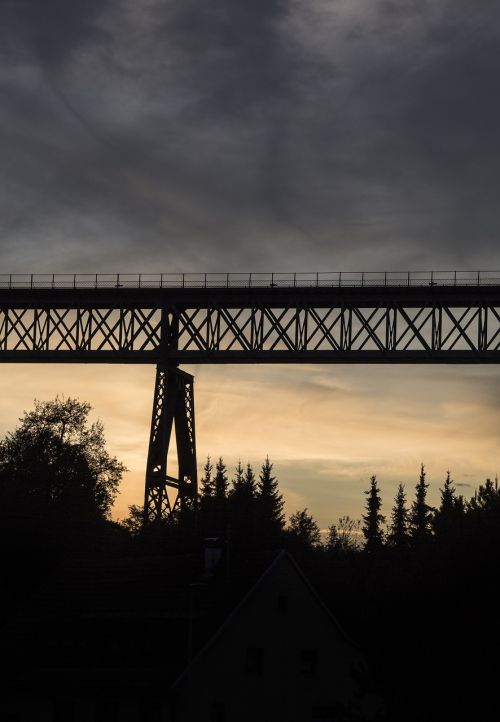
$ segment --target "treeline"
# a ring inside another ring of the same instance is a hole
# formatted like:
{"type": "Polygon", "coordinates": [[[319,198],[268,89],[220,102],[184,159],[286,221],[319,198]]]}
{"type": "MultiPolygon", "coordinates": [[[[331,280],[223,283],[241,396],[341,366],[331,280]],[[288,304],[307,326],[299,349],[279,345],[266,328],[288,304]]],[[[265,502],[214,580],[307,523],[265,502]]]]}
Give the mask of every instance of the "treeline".
{"type": "Polygon", "coordinates": [[[217,539],[226,546],[230,544],[233,549],[246,549],[275,548],[280,545],[285,527],[284,500],[273,472],[273,465],[267,456],[257,474],[249,462],[244,468],[239,461],[232,478],[221,456],[215,463],[208,456],[199,483],[199,491],[194,503],[185,505],[177,504],[169,518],[160,523],[144,524],[143,507],[134,505],[129,508],[129,517],[121,522],[134,538],[154,537],[158,542],[158,535],[166,541],[171,548],[196,546],[205,538],[217,539]]]}
{"type": "MultiPolygon", "coordinates": [[[[204,467],[195,504],[185,509],[178,507],[164,526],[163,532],[170,535],[169,542],[174,545],[188,539],[200,541],[200,537],[215,537],[239,549],[252,548],[257,549],[284,546],[301,555],[306,553],[375,554],[387,549],[410,552],[428,544],[447,544],[456,536],[469,535],[479,528],[484,531],[489,525],[500,523],[500,492],[497,480],[486,479],[468,500],[459,494],[449,470],[440,489],[440,501],[437,507],[429,506],[427,499],[428,484],[423,463],[415,489],[413,501],[409,503],[405,485],[399,483],[389,517],[383,515],[381,491],[376,476],[371,476],[369,488],[365,492],[365,512],[359,520],[345,515],[330,525],[324,534],[307,508],[295,512],[285,521],[284,502],[269,456],[265,459],[257,475],[249,462],[244,468],[240,460],[231,477],[222,456],[214,463],[209,455],[204,467]]],[[[120,522],[134,537],[144,533],[143,507],[131,506],[128,518],[120,522]]]]}
{"type": "Polygon", "coordinates": [[[386,518],[382,513],[382,499],[376,476],[371,476],[369,489],[365,493],[367,497],[362,529],[366,551],[375,552],[385,545],[401,550],[415,548],[432,540],[436,543],[443,543],[454,536],[467,534],[481,526],[485,529],[500,522],[500,492],[497,478],[493,481],[489,478],[475,490],[474,495],[468,500],[459,494],[449,471],[440,490],[440,501],[437,507],[430,506],[427,501],[427,492],[429,485],[426,480],[425,468],[422,463],[413,501],[409,506],[404,484],[399,483],[387,526],[386,518]]]}

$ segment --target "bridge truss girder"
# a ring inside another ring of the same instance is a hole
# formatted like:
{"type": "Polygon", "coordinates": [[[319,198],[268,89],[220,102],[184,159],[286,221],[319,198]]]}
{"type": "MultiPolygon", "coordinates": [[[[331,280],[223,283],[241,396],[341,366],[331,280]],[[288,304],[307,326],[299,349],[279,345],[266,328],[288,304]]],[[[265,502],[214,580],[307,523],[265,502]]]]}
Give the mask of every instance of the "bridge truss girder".
{"type": "Polygon", "coordinates": [[[83,308],[0,308],[0,361],[13,362],[180,363],[305,362],[336,363],[360,362],[379,363],[467,363],[500,361],[500,304],[458,307],[439,304],[429,306],[381,305],[366,307],[357,305],[321,306],[290,305],[277,307],[263,305],[231,306],[216,303],[206,306],[139,308],[135,307],[83,308]]]}

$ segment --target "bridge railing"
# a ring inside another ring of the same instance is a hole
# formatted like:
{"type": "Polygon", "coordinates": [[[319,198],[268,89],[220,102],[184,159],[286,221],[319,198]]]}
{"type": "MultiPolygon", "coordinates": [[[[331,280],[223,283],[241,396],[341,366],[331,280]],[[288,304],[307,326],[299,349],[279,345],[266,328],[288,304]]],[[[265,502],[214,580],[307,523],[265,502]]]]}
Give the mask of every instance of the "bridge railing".
{"type": "Polygon", "coordinates": [[[500,285],[500,271],[420,271],[350,272],[309,272],[209,273],[69,274],[0,274],[0,289],[48,289],[143,288],[199,288],[250,288],[277,287],[281,288],[364,287],[483,286],[493,286],[500,285]]]}

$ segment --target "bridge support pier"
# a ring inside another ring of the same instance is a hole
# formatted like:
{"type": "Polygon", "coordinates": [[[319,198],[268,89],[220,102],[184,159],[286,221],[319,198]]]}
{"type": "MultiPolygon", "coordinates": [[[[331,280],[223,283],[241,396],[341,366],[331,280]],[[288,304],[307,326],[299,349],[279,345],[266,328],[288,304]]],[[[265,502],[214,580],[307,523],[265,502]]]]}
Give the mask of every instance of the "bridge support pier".
{"type": "Polygon", "coordinates": [[[177,511],[195,505],[197,493],[197,475],[194,408],[193,376],[172,365],[157,364],[153,408],[146,474],[144,513],[144,523],[159,523],[167,520],[177,511]],[[178,471],[177,477],[168,474],[167,464],[169,448],[174,426],[177,451],[178,471]]]}

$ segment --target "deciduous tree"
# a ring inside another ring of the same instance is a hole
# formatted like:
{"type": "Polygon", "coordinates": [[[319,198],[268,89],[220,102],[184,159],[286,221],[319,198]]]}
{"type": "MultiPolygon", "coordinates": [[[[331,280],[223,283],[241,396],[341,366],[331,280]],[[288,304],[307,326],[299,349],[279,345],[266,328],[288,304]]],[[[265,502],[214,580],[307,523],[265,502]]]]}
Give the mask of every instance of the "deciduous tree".
{"type": "Polygon", "coordinates": [[[101,421],[89,422],[90,404],[71,398],[56,398],[52,401],[45,402],[35,401],[35,409],[25,413],[20,419],[20,425],[0,442],[0,492],[4,507],[22,517],[32,513],[38,516],[58,514],[67,518],[107,518],[118,491],[118,487],[125,469],[124,465],[108,453],[105,447],[104,429],[101,421]]]}

